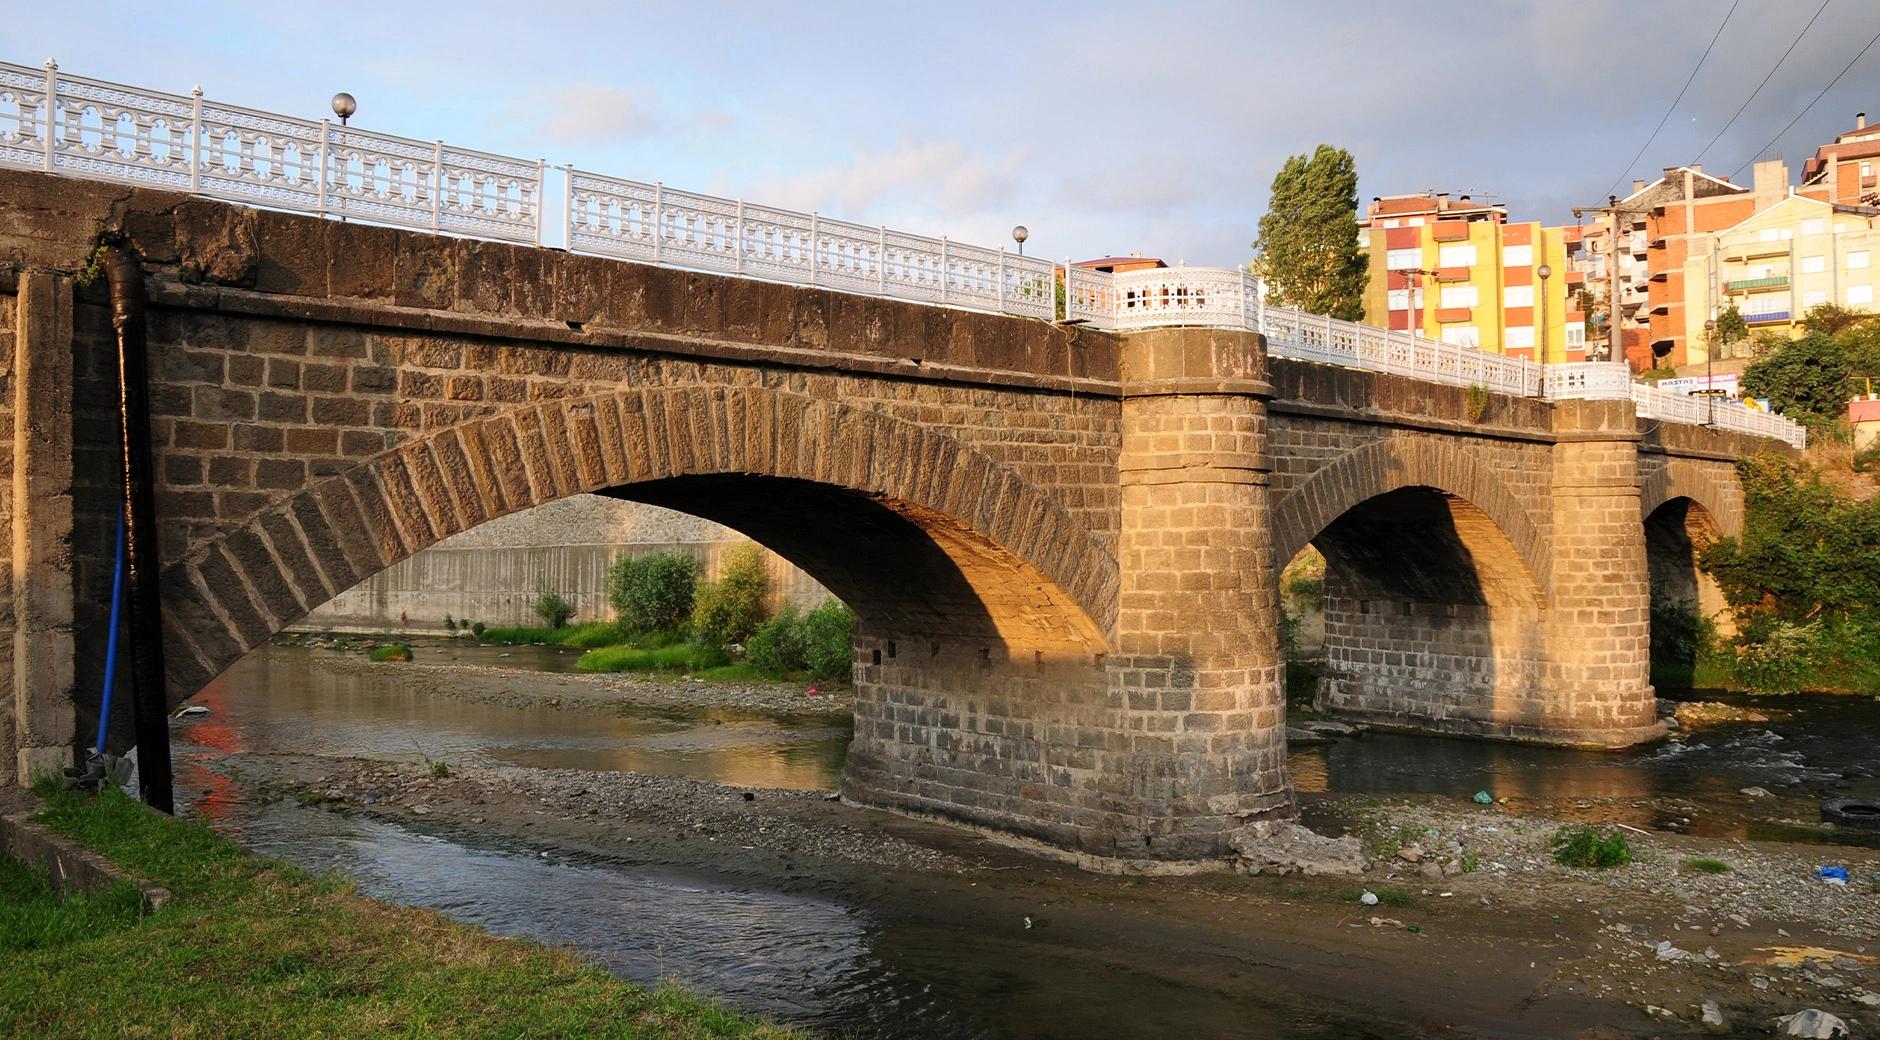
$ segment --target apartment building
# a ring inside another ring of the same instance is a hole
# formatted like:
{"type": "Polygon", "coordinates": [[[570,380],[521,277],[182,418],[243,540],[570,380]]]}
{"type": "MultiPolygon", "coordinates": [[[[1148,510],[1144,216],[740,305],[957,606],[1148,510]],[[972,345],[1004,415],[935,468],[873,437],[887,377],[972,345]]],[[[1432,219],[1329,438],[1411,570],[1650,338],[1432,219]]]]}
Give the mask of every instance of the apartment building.
{"type": "Polygon", "coordinates": [[[1535,222],[1509,223],[1504,207],[1444,193],[1374,197],[1359,225],[1369,255],[1369,277],[1365,297],[1365,322],[1400,330],[1419,329],[1425,336],[1494,352],[1555,362],[1585,359],[1585,315],[1572,302],[1586,275],[1569,262],[1567,235],[1572,230],[1578,252],[1577,230],[1542,226],[1535,222]]]}
{"type": "Polygon", "coordinates": [[[1868,206],[1880,206],[1880,125],[1868,126],[1866,113],[1856,113],[1854,129],[1838,135],[1833,143],[1818,147],[1814,156],[1805,161],[1802,169],[1800,194],[1834,204],[1868,206]]]}
{"type": "MultiPolygon", "coordinates": [[[[1769,330],[1792,336],[1799,333],[1800,321],[1810,308],[1830,303],[1857,310],[1875,309],[1876,259],[1880,257],[1880,207],[1841,205],[1793,193],[1698,244],[1686,261],[1682,279],[1686,289],[1684,339],[1702,348],[1705,320],[1734,306],[1752,331],[1769,330]]],[[[1748,344],[1738,344],[1735,353],[1745,353],[1748,344]]]]}

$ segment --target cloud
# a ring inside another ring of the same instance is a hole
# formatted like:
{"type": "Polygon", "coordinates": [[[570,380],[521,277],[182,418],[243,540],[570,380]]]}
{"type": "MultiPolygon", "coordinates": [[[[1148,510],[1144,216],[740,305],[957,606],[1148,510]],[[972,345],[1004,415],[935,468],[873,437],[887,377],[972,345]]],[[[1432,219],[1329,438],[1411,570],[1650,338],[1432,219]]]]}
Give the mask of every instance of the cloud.
{"type": "Polygon", "coordinates": [[[526,112],[519,109],[511,112],[511,118],[527,118],[537,123],[536,136],[548,142],[562,144],[644,138],[650,135],[696,129],[723,129],[735,121],[729,112],[715,110],[678,114],[665,110],[655,93],[648,91],[637,92],[600,84],[580,83],[536,94],[526,112]]]}
{"type": "Polygon", "coordinates": [[[851,160],[799,175],[770,180],[752,195],[769,203],[804,210],[816,210],[846,219],[862,220],[885,207],[950,212],[978,212],[1010,203],[1024,167],[1024,155],[1014,152],[998,158],[983,154],[962,141],[905,138],[883,150],[858,152],[851,160]]]}

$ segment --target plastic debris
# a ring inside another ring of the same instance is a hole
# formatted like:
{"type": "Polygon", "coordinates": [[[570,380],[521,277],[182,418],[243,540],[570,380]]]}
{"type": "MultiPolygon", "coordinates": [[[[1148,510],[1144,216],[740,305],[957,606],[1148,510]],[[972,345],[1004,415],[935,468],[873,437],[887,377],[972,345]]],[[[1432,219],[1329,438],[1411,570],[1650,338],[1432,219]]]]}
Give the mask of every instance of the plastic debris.
{"type": "Polygon", "coordinates": [[[1360,900],[1361,904],[1368,906],[1374,906],[1378,904],[1379,898],[1376,894],[1367,890],[1362,893],[1360,900]]]}
{"type": "Polygon", "coordinates": [[[1473,801],[1479,804],[1486,805],[1493,804],[1494,800],[1493,796],[1485,790],[1479,790],[1473,797],[1473,801]]]}
{"type": "Polygon", "coordinates": [[[1850,876],[1846,867],[1838,865],[1825,865],[1818,868],[1816,872],[1816,877],[1830,884],[1844,886],[1848,884],[1850,876]]]}
{"type": "Polygon", "coordinates": [[[198,705],[190,705],[178,709],[173,713],[172,718],[187,718],[205,716],[211,713],[208,708],[198,705]]]}

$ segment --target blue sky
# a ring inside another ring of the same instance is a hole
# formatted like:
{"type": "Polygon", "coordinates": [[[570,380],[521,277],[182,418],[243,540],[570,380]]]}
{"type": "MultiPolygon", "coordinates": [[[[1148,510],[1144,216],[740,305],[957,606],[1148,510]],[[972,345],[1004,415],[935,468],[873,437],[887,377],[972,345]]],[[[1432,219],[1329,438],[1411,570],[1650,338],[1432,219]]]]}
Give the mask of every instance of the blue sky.
{"type": "MultiPolygon", "coordinates": [[[[318,118],[341,88],[359,97],[358,125],[758,201],[990,245],[1002,244],[1014,222],[1030,225],[1028,252],[1057,258],[1138,251],[1192,264],[1243,263],[1274,172],[1287,155],[1330,141],[1355,152],[1365,197],[1435,188],[1499,198],[1517,219],[1571,220],[1570,206],[1600,202],[1612,184],[1691,160],[1755,88],[1818,5],[1816,0],[1742,0],[1683,102],[1633,169],[1626,170],[1731,6],[1719,0],[1553,0],[1543,3],[1054,3],[537,3],[20,4],[5,16],[0,58],[35,65],[55,56],[66,71],[183,93],[197,83],[213,98],[318,118]]],[[[1703,163],[1724,176],[1752,158],[1880,28],[1880,0],[1833,0],[1793,53],[1703,163]]],[[[1865,108],[1880,120],[1880,44],[1772,149],[1793,167],[1865,108]]]]}

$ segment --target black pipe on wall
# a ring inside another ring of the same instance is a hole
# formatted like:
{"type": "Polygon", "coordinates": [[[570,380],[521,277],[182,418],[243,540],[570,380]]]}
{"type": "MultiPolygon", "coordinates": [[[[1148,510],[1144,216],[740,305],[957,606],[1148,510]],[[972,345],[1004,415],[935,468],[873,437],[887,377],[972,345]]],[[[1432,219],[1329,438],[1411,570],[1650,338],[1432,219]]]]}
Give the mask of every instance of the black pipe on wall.
{"type": "Polygon", "coordinates": [[[130,685],[138,759],[140,793],[147,804],[168,814],[174,811],[173,786],[158,576],[161,564],[155,527],[154,465],[150,439],[144,275],[138,257],[122,243],[107,243],[98,259],[108,282],[118,359],[121,469],[127,538],[125,586],[131,668],[130,685]]]}

